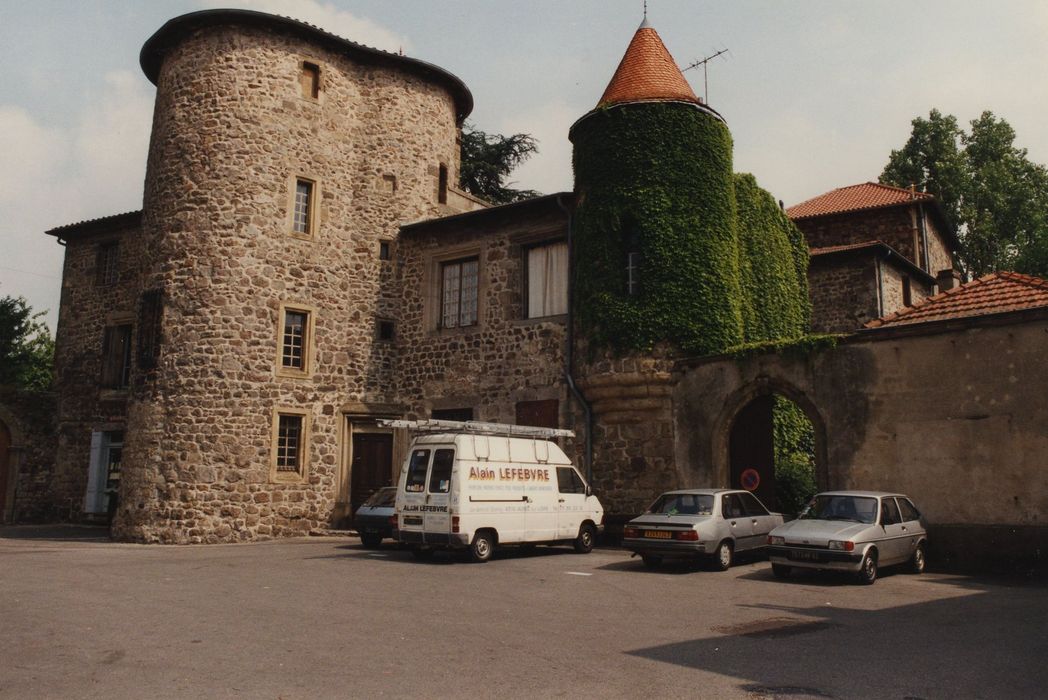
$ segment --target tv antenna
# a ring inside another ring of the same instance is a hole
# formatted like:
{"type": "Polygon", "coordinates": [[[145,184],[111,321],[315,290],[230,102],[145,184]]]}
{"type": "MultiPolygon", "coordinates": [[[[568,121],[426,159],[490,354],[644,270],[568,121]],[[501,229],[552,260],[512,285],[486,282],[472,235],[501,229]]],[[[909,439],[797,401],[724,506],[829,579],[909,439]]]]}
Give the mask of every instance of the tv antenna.
{"type": "Polygon", "coordinates": [[[687,71],[702,66],[704,78],[704,100],[708,105],[708,65],[710,61],[724,54],[730,53],[728,49],[724,48],[711,55],[696,61],[684,68],[682,72],[687,71]]]}

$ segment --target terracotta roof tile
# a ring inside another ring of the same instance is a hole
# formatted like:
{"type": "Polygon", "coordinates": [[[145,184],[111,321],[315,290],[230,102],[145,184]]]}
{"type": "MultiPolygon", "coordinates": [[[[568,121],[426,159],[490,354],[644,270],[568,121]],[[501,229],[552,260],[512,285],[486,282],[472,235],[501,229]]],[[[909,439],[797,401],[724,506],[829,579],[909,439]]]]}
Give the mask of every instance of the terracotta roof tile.
{"type": "Polygon", "coordinates": [[[598,103],[598,107],[630,102],[645,101],[678,100],[696,103],[700,102],[654,28],[642,24],[634,36],[612,79],[598,103]]]}
{"type": "Polygon", "coordinates": [[[866,328],[877,328],[929,322],[1038,308],[1048,307],[1048,281],[1035,277],[1013,272],[1000,272],[990,274],[922,301],[915,305],[866,324],[866,328]]]}
{"type": "Polygon", "coordinates": [[[787,215],[794,220],[841,213],[901,205],[915,200],[934,201],[934,197],[930,194],[922,192],[912,192],[908,189],[885,185],[878,183],[869,182],[836,189],[786,209],[787,215]]]}

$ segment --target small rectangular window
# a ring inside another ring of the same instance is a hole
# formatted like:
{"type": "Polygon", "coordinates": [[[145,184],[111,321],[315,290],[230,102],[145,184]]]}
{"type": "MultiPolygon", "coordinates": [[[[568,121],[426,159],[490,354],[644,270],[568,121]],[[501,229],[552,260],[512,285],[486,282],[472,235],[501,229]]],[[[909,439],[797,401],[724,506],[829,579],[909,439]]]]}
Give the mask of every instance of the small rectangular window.
{"type": "Polygon", "coordinates": [[[285,309],[282,336],[282,344],[281,363],[284,368],[305,370],[305,357],[309,312],[285,309]]]}
{"type": "Polygon", "coordinates": [[[434,409],[431,412],[431,418],[439,420],[460,421],[470,421],[474,420],[474,412],[472,407],[456,408],[434,409]]]}
{"type": "Polygon", "coordinates": [[[446,328],[466,327],[476,325],[478,320],[479,262],[477,258],[449,262],[442,265],[442,306],[441,327],[446,328]]]}
{"type": "Polygon", "coordinates": [[[300,178],[296,179],[293,224],[293,232],[302,235],[311,235],[312,231],[313,215],[314,185],[312,181],[300,178]]]}
{"type": "Polygon", "coordinates": [[[117,242],[99,244],[96,257],[96,284],[99,286],[106,286],[114,284],[119,281],[119,243],[117,242]]]}
{"type": "Polygon", "coordinates": [[[902,289],[903,305],[909,308],[912,304],[912,292],[911,281],[909,277],[905,276],[902,279],[902,289]]]}
{"type": "Polygon", "coordinates": [[[423,449],[414,451],[410,460],[406,479],[405,488],[406,492],[422,492],[425,485],[430,453],[429,449],[423,449]]]}
{"type": "Polygon", "coordinates": [[[131,363],[131,325],[120,325],[105,328],[103,340],[103,362],[101,384],[103,388],[122,389],[129,387],[131,363]]]}
{"type": "Polygon", "coordinates": [[[382,260],[387,261],[391,259],[391,245],[389,241],[379,241],[379,259],[382,260]]]}
{"type": "Polygon", "coordinates": [[[300,83],[303,97],[311,99],[317,99],[319,95],[320,73],[320,69],[318,65],[310,62],[303,62],[300,77],[300,83]]]}
{"type": "Polygon", "coordinates": [[[526,270],[525,278],[526,282],[526,318],[537,318],[558,315],[567,313],[568,255],[568,246],[564,241],[534,246],[528,249],[525,260],[526,270]]]}
{"type": "Polygon", "coordinates": [[[445,164],[441,163],[439,167],[438,194],[438,203],[442,204],[446,204],[448,200],[448,183],[449,173],[448,168],[445,164]]]}
{"type": "Polygon", "coordinates": [[[377,322],[377,339],[386,342],[394,340],[395,328],[394,322],[392,320],[384,319],[379,319],[377,322]]]}
{"type": "Polygon", "coordinates": [[[455,452],[450,449],[438,449],[435,453],[431,470],[429,485],[429,493],[448,493],[450,490],[450,484],[455,452]]]}
{"type": "Polygon", "coordinates": [[[627,253],[626,269],[627,285],[627,294],[630,296],[636,296],[640,291],[640,274],[642,262],[642,253],[634,251],[627,253]]]}
{"type": "Polygon", "coordinates": [[[276,471],[301,473],[303,441],[303,416],[299,415],[279,414],[278,419],[278,424],[276,454],[276,471]]]}

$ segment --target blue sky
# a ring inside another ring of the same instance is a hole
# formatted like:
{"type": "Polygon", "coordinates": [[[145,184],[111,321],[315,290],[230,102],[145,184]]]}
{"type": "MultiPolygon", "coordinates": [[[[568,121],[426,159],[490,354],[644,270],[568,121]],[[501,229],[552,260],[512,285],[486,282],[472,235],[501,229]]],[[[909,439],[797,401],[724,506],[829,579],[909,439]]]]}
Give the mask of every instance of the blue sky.
{"type": "MultiPolygon", "coordinates": [[[[513,175],[519,186],[549,192],[572,189],[568,126],[597,102],[640,21],[642,0],[149,0],[0,0],[0,291],[0,295],[24,295],[53,328],[57,319],[63,249],[42,232],[54,226],[140,208],[154,90],[137,65],[140,46],[167,18],[212,7],[246,7],[301,18],[349,39],[434,62],[465,80],[477,103],[470,122],[487,132],[529,132],[540,140],[540,153],[513,175]]],[[[905,143],[911,119],[937,107],[966,123],[987,108],[1009,121],[1034,160],[1048,163],[1048,80],[1048,4],[1037,0],[873,0],[649,0],[649,19],[681,67],[725,47],[730,52],[709,65],[709,103],[726,117],[735,139],[735,170],[753,172],[763,186],[790,205],[837,187],[876,179],[891,150],[905,143]]],[[[685,73],[701,96],[703,74],[698,70],[685,73]]]]}

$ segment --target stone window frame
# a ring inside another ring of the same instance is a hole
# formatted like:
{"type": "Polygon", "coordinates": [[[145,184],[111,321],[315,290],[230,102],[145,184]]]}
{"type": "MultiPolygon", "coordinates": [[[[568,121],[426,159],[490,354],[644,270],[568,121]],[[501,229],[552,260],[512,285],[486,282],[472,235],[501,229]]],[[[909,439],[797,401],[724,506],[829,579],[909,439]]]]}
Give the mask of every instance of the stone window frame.
{"type": "Polygon", "coordinates": [[[278,405],[272,409],[271,428],[271,442],[269,466],[269,483],[304,483],[308,480],[309,471],[311,439],[311,410],[299,407],[278,405]],[[280,435],[280,425],[282,417],[296,417],[300,419],[300,429],[297,470],[292,471],[278,468],[278,458],[280,435]]]}
{"type": "Polygon", "coordinates": [[[301,55],[297,63],[297,74],[296,78],[297,96],[302,100],[309,103],[319,103],[324,94],[325,70],[321,61],[314,57],[301,55]],[[315,77],[312,83],[312,95],[306,95],[305,80],[308,72],[312,72],[315,77]]]}
{"type": "Polygon", "coordinates": [[[280,303],[277,317],[275,371],[277,377],[292,378],[309,378],[313,375],[315,359],[315,329],[317,309],[310,305],[289,301],[280,303]],[[306,314],[305,338],[303,340],[303,368],[286,367],[283,363],[284,345],[284,328],[288,311],[306,314]]]}
{"type": "Polygon", "coordinates": [[[289,175],[288,182],[288,213],[286,223],[286,228],[290,236],[295,239],[311,241],[315,239],[320,223],[320,208],[319,204],[322,194],[322,184],[320,179],[310,174],[300,173],[289,175]],[[306,231],[296,231],[296,216],[298,187],[300,182],[308,183],[311,187],[307,213],[307,222],[306,231]]]}
{"type": "Polygon", "coordinates": [[[422,287],[425,291],[424,318],[424,326],[428,332],[435,334],[468,334],[477,332],[483,328],[486,308],[486,292],[489,284],[485,250],[481,243],[475,242],[442,249],[427,256],[423,272],[424,279],[422,287]],[[478,262],[477,303],[477,321],[474,325],[449,328],[442,327],[443,307],[443,264],[476,257],[478,262]]]}

